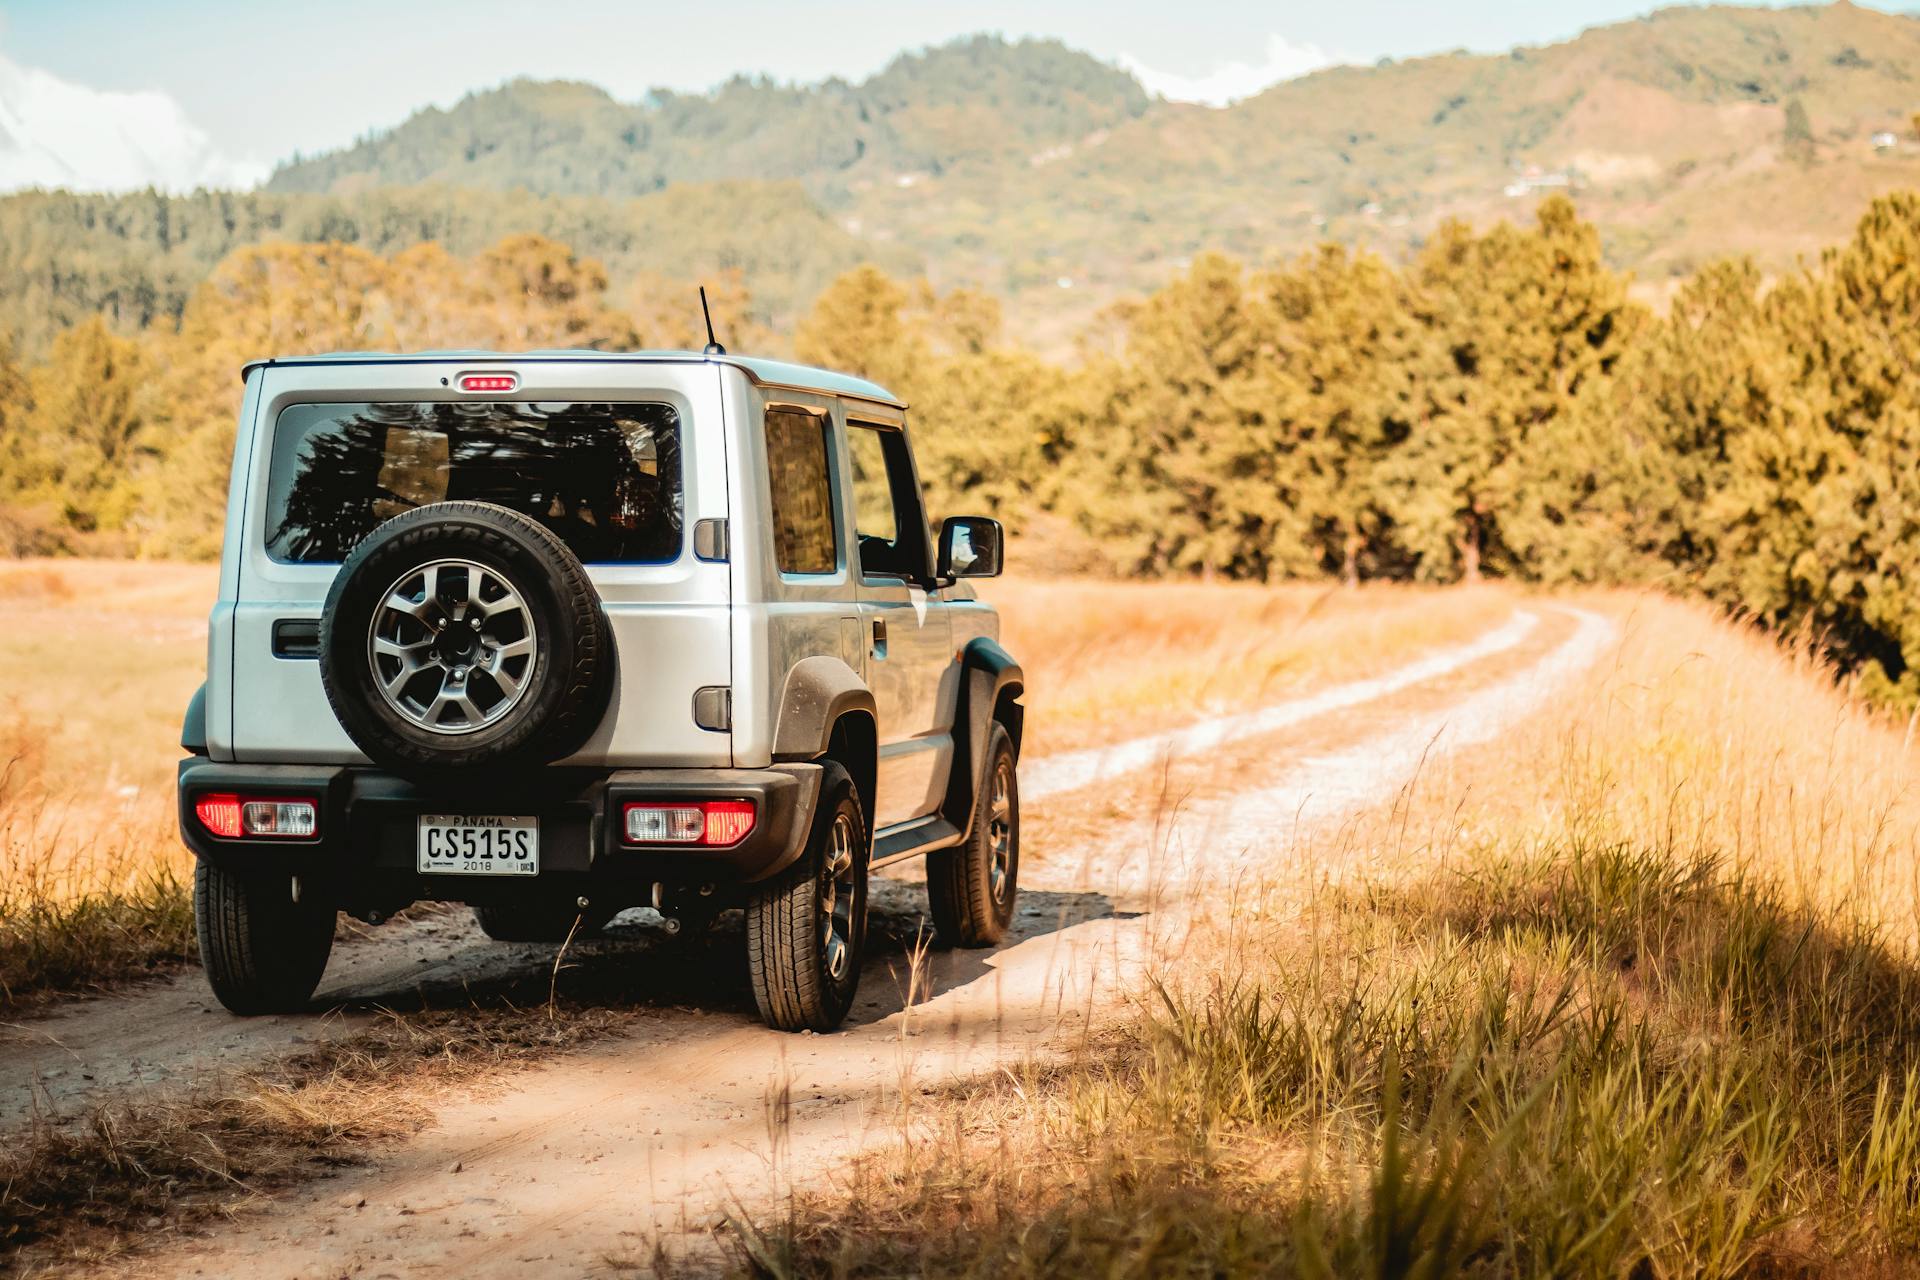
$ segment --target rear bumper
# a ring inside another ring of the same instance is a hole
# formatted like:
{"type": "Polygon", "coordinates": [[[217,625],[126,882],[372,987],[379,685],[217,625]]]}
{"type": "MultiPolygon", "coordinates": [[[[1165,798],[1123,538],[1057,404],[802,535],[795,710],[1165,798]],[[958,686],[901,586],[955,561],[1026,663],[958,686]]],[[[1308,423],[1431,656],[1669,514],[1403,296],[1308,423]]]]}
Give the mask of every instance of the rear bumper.
{"type": "Polygon", "coordinates": [[[651,885],[720,885],[758,881],[779,873],[799,858],[805,846],[819,794],[821,765],[801,763],[762,769],[531,770],[523,779],[489,780],[483,787],[433,788],[373,769],[331,766],[226,764],[189,756],[178,767],[178,821],[184,842],[196,856],[231,870],[270,869],[328,886],[343,906],[434,899],[487,903],[561,890],[603,900],[611,890],[629,896],[626,906],[644,902],[651,885]],[[416,868],[418,817],[432,812],[537,817],[541,823],[539,876],[421,875],[416,868]],[[622,804],[650,799],[747,799],[756,803],[756,826],[740,844],[717,849],[625,844],[622,804]],[[220,839],[203,828],[193,810],[198,796],[220,792],[313,796],[319,801],[318,836],[310,841],[220,839]]]}

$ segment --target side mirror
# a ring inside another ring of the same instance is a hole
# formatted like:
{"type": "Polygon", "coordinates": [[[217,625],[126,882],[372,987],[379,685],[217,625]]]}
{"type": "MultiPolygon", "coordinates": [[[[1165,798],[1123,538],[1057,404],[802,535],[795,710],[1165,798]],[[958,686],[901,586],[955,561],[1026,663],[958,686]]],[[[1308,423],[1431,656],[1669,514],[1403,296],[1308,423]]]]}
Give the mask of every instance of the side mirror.
{"type": "Polygon", "coordinates": [[[1004,555],[1004,534],[999,521],[987,517],[961,516],[944,518],[938,538],[937,576],[944,579],[997,576],[1002,572],[1004,555]]]}

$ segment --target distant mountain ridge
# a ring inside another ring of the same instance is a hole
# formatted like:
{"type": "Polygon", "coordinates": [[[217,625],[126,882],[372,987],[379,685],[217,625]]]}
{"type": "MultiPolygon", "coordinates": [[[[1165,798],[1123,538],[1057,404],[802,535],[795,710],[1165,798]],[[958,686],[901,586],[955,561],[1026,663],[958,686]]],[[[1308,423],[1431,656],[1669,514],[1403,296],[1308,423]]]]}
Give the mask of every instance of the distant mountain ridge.
{"type": "Polygon", "coordinates": [[[640,196],[681,181],[806,179],[825,184],[827,175],[839,175],[842,187],[866,174],[939,173],[957,163],[1013,159],[1143,115],[1152,104],[1132,75],[1051,41],[1008,42],[979,35],[899,59],[859,86],[835,79],[800,88],[739,76],[706,96],[656,91],[642,103],[624,104],[588,83],[521,81],[467,96],[450,109],[426,108],[395,128],[343,150],[282,165],[267,184],[268,190],[319,192],[365,183],[411,185],[447,183],[508,189],[525,185],[544,194],[640,196]]]}
{"type": "Polygon", "coordinates": [[[999,294],[1019,340],[1059,353],[1105,305],[1160,284],[1207,249],[1257,261],[1295,254],[1326,238],[1400,257],[1450,217],[1478,223],[1527,217],[1538,194],[1565,189],[1601,228],[1609,258],[1656,292],[1710,259],[1744,252],[1776,271],[1843,238],[1874,194],[1920,184],[1920,20],[1841,3],[1799,8],[1680,7],[1502,55],[1451,54],[1312,73],[1221,110],[1153,99],[1130,74],[1056,42],[977,36],[901,57],[869,79],[794,86],[740,77],[707,94],[656,93],[626,104],[591,84],[519,81],[423,112],[347,148],[282,164],[261,193],[90,197],[32,192],[0,200],[0,321],[38,350],[51,326],[105,307],[126,325],[170,312],[223,253],[259,239],[321,237],[386,250],[443,238],[465,253],[506,229],[538,229],[608,263],[617,297],[736,270],[773,327],[784,330],[825,279],[862,259],[999,294]]]}
{"type": "Polygon", "coordinates": [[[938,280],[979,284],[1024,302],[1028,313],[1084,316],[1110,298],[1151,285],[1201,250],[1216,248],[1254,258],[1294,252],[1324,237],[1396,252],[1422,240],[1444,218],[1520,217],[1534,193],[1567,188],[1606,234],[1610,257],[1655,282],[1727,252],[1751,252],[1775,269],[1840,237],[1871,194],[1920,182],[1920,151],[1908,122],[1920,105],[1920,19],[1840,4],[1798,8],[1680,7],[1501,56],[1455,54],[1315,72],[1220,111],[1150,98],[1130,74],[1056,43],[976,37],[901,58],[866,82],[786,86],[740,78],[707,95],[661,94],[627,105],[588,85],[518,82],[416,116],[351,148],[281,166],[268,190],[341,192],[424,182],[559,194],[642,195],[682,181],[795,179],[854,236],[917,253],[938,280]],[[1876,151],[1872,136],[1885,130],[1896,140],[1876,151]]]}

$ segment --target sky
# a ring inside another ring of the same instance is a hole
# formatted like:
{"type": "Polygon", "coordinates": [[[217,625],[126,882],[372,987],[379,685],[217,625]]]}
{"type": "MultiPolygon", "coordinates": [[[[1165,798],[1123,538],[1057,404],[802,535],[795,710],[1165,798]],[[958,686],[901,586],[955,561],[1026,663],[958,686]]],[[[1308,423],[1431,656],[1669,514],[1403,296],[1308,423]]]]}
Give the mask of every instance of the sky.
{"type": "MultiPolygon", "coordinates": [[[[980,31],[1055,38],[1133,71],[1153,93],[1218,106],[1319,67],[1464,49],[1487,52],[1569,38],[1589,26],[1630,19],[1655,7],[1644,0],[1201,0],[1173,7],[1164,0],[818,0],[675,0],[550,0],[539,6],[496,0],[331,0],[325,4],[230,0],[0,0],[0,191],[36,185],[97,189],[253,185],[283,158],[339,147],[428,105],[449,106],[465,93],[520,77],[586,79],[630,100],[655,87],[701,92],[741,72],[800,82],[868,76],[900,53],[980,31]]],[[[1920,11],[1920,0],[1879,0],[1882,8],[1920,11]]]]}

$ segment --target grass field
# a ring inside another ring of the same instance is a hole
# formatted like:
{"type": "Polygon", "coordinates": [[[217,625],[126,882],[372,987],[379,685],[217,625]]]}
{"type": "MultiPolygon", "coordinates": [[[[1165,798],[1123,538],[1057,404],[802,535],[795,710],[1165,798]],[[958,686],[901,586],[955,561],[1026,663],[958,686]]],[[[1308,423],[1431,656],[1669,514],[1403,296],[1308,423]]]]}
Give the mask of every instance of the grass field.
{"type": "MultiPolygon", "coordinates": [[[[193,955],[188,887],[192,866],[174,831],[172,786],[181,713],[204,674],[205,622],[217,581],[211,566],[117,561],[42,560],[0,564],[0,671],[14,673],[0,702],[0,1010],[17,1009],[64,992],[92,990],[180,964],[193,955]]],[[[1509,607],[1502,592],[1387,588],[1347,592],[1305,587],[1185,586],[1009,578],[988,584],[986,594],[1006,611],[1006,644],[1024,661],[1030,681],[1028,750],[1036,753],[1115,739],[1391,665],[1412,648],[1463,638],[1509,607]]]]}
{"type": "Polygon", "coordinates": [[[1619,656],[1493,751],[1462,753],[1428,769],[1407,792],[1308,848],[1275,844],[1271,865],[1363,868],[1316,888],[1277,871],[1214,920],[1201,951],[1161,975],[1128,1025],[1068,1063],[956,1092],[948,1114],[773,1222],[743,1232],[747,1271],[804,1275],[1591,1275],[1595,1276],[1908,1275],[1920,1273],[1920,967],[1916,966],[1920,780],[1907,730],[1851,702],[1818,662],[1683,604],[1621,596],[1598,602],[1627,619],[1619,656]]]}
{"type": "Polygon", "coordinates": [[[174,831],[172,783],[182,712],[205,671],[205,621],[215,588],[215,570],[199,565],[67,561],[0,563],[0,670],[10,674],[0,698],[0,1010],[37,1002],[50,992],[88,989],[178,964],[191,955],[190,862],[174,831]]]}

